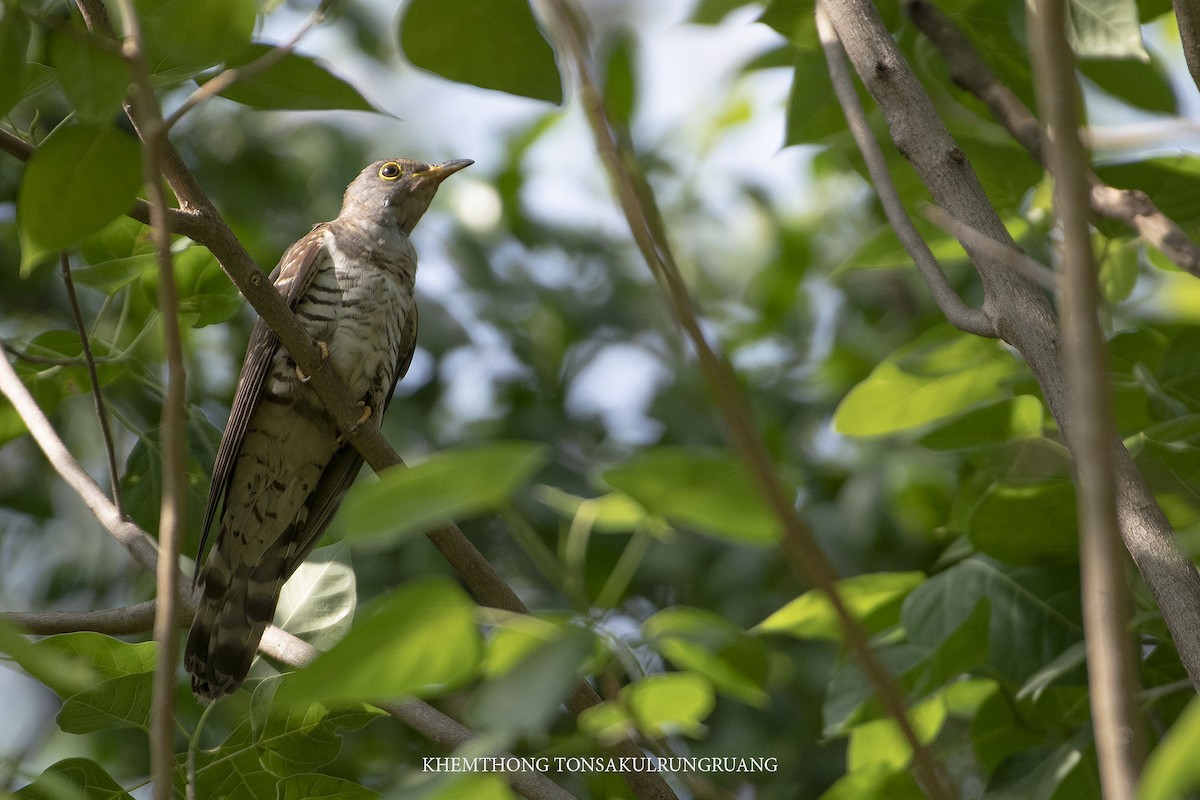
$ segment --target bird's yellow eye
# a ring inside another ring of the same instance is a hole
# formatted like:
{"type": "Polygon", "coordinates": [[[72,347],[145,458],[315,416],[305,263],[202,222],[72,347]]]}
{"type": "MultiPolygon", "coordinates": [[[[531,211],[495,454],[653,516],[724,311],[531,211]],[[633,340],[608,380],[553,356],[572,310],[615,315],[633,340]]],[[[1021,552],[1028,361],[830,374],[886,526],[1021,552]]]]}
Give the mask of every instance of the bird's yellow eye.
{"type": "Polygon", "coordinates": [[[381,178],[385,180],[396,180],[401,176],[402,170],[399,164],[395,162],[387,162],[381,166],[378,173],[381,178]]]}

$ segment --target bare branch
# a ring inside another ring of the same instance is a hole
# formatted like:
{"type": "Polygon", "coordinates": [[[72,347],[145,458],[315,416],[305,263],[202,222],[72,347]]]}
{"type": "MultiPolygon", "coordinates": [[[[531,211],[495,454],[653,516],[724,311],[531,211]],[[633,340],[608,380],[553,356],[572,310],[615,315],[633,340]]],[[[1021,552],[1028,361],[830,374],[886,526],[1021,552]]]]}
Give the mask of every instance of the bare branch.
{"type": "Polygon", "coordinates": [[[1144,758],[1143,727],[1138,715],[1138,666],[1128,628],[1132,615],[1116,511],[1115,422],[1109,385],[1107,349],[1098,319],[1099,297],[1088,218],[1088,157],[1079,138],[1079,96],[1073,55],[1066,33],[1067,12],[1065,0],[1038,0],[1028,9],[1028,32],[1039,106],[1046,123],[1045,151],[1054,183],[1054,203],[1063,238],[1060,301],[1069,404],[1073,420],[1072,450],[1078,497],[1083,608],[1092,715],[1103,795],[1110,800],[1132,800],[1144,758]]]}
{"type": "Polygon", "coordinates": [[[1197,88],[1200,88],[1200,5],[1190,0],[1172,0],[1183,50],[1189,71],[1197,88]]]}
{"type": "Polygon", "coordinates": [[[703,375],[725,424],[731,447],[746,463],[782,530],[782,550],[789,567],[824,591],[838,617],[851,652],[860,663],[890,716],[894,718],[913,752],[914,768],[925,789],[935,798],[951,797],[928,749],[920,742],[908,718],[903,696],[894,679],[874,653],[860,624],[846,607],[837,588],[837,574],[810,529],[797,512],[792,496],[786,491],[741,392],[731,364],[706,338],[699,322],[697,310],[679,270],[650,186],[636,169],[636,157],[609,118],[601,94],[593,78],[591,59],[580,18],[571,0],[549,0],[542,5],[548,13],[551,38],[556,50],[575,70],[581,98],[599,158],[607,172],[632,235],[676,319],[696,353],[703,375]]]}
{"type": "MultiPolygon", "coordinates": [[[[882,111],[899,151],[912,163],[938,206],[953,210],[954,216],[991,239],[1016,246],[989,201],[963,152],[952,139],[870,0],[824,0],[828,13],[856,71],[882,111]]],[[[1183,663],[1194,683],[1200,689],[1200,575],[1176,545],[1172,529],[1130,456],[1115,436],[1108,444],[1113,448],[1118,478],[1116,495],[1122,538],[1161,609],[1183,663]]],[[[967,245],[985,288],[984,309],[1003,339],[1017,349],[1028,363],[1059,426],[1070,445],[1073,441],[1073,419],[1067,400],[1063,364],[1058,349],[1059,329],[1042,291],[986,252],[967,245]]]]}
{"type": "Polygon", "coordinates": [[[842,48],[819,2],[816,6],[817,26],[834,88],[852,134],[866,162],[872,181],[890,224],[923,276],[938,306],[951,324],[963,331],[994,339],[997,335],[992,323],[981,310],[968,307],[951,285],[928,245],[915,228],[901,201],[888,169],[885,156],[871,131],[845,62],[842,48]]]}
{"type": "Polygon", "coordinates": [[[149,740],[151,772],[156,800],[172,800],[175,765],[174,747],[176,680],[178,657],[178,552],[186,517],[186,468],[184,452],[184,432],[186,425],[186,376],[178,316],[178,303],[166,210],[167,202],[162,185],[162,163],[168,135],[145,59],[140,27],[132,0],[117,0],[126,28],[122,51],[131,72],[138,102],[128,105],[139,121],[144,145],[142,149],[144,182],[149,204],[150,220],[159,268],[158,303],[161,314],[167,373],[161,422],[162,480],[159,528],[159,556],[156,573],[156,611],[153,636],[157,645],[157,661],[153,679],[151,723],[149,740]]]}
{"type": "MultiPolygon", "coordinates": [[[[929,0],[904,0],[907,14],[938,50],[949,67],[954,82],[983,101],[995,117],[1034,158],[1045,164],[1042,148],[1040,123],[1014,92],[997,78],[963,32],[929,0]]],[[[1091,193],[1090,202],[1092,209],[1101,216],[1121,222],[1131,228],[1172,261],[1191,274],[1200,276],[1200,249],[1175,222],[1160,211],[1144,192],[1110,187],[1088,169],[1086,174],[1091,193]]]]}
{"type": "Polygon", "coordinates": [[[8,399],[55,470],[76,493],[105,529],[145,568],[154,571],[157,561],[157,544],[134,523],[124,518],[101,487],[87,474],[70,453],[7,359],[0,359],[0,393],[8,399]]]}
{"type": "Polygon", "coordinates": [[[101,433],[109,468],[112,498],[119,514],[125,515],[120,489],[118,469],[114,444],[106,406],[101,389],[96,367],[96,360],[93,355],[86,326],[85,326],[72,279],[70,265],[67,255],[64,251],[60,256],[61,271],[75,326],[80,337],[83,357],[88,373],[101,433]]]}
{"type": "Polygon", "coordinates": [[[1057,279],[1050,268],[1025,254],[1019,247],[994,240],[954,217],[943,209],[936,206],[928,205],[923,209],[924,215],[935,224],[955,237],[959,242],[986,253],[997,262],[1004,264],[1021,276],[1049,291],[1054,291],[1057,287],[1057,279]]]}
{"type": "Polygon", "coordinates": [[[54,611],[0,612],[0,619],[35,635],[50,635],[83,631],[91,631],[114,636],[142,633],[152,628],[156,605],[154,600],[122,608],[84,611],[54,611]]]}

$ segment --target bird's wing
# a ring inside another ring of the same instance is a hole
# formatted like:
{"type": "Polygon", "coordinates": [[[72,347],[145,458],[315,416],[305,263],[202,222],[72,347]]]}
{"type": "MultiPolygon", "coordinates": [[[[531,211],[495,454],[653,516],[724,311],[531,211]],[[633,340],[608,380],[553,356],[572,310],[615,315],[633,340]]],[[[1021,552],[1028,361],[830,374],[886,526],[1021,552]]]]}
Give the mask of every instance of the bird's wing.
{"type": "MultiPolygon", "coordinates": [[[[357,476],[363,462],[362,456],[352,444],[346,443],[334,453],[312,493],[309,503],[309,512],[303,528],[298,535],[296,548],[289,559],[286,574],[293,573],[306,558],[321,537],[341,503],[346,492],[357,476]]],[[[411,364],[417,339],[418,317],[416,306],[412,306],[401,340],[407,345],[400,353],[393,383],[383,407],[384,413],[390,404],[396,385],[406,374],[411,364]]]]}
{"type": "MultiPolygon", "coordinates": [[[[253,327],[228,421],[217,451],[197,556],[197,564],[202,559],[212,523],[221,510],[250,419],[260,400],[264,381],[280,341],[260,317],[253,327]]],[[[323,251],[321,238],[328,223],[321,223],[287,249],[269,277],[288,305],[292,310],[311,282],[323,251]]]]}

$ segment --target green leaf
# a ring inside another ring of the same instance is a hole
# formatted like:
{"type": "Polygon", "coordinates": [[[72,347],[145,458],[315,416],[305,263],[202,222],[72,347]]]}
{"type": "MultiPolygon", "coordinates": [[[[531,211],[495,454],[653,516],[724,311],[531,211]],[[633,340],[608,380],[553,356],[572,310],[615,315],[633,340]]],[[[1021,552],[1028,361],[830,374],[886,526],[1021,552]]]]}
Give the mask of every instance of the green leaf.
{"type": "Polygon", "coordinates": [[[983,599],[990,605],[986,662],[1000,674],[1019,685],[1083,637],[1077,569],[1069,567],[1009,567],[984,556],[973,556],[928,579],[906,598],[902,611],[902,622],[911,642],[929,647],[943,640],[967,618],[983,599]]]}
{"type": "Polygon", "coordinates": [[[18,195],[18,225],[22,248],[21,270],[24,275],[47,255],[68,246],[97,231],[130,208],[141,184],[141,158],[137,141],[114,128],[78,125],[61,127],[47,139],[26,165],[18,195]]]}
{"type": "Polygon", "coordinates": [[[1143,772],[1138,794],[1139,800],[1173,800],[1184,796],[1200,786],[1200,762],[1195,753],[1195,742],[1200,741],[1200,698],[1193,698],[1185,710],[1151,754],[1143,772]]]}
{"type": "MultiPolygon", "coordinates": [[[[251,722],[247,720],[236,726],[221,745],[213,749],[201,748],[196,752],[195,767],[196,798],[246,798],[275,797],[275,787],[280,779],[265,767],[260,758],[261,751],[253,735],[251,722]]],[[[186,756],[181,754],[176,758],[179,764],[177,775],[183,776],[186,756]]]]}
{"type": "Polygon", "coordinates": [[[549,626],[550,634],[527,649],[513,662],[511,651],[497,660],[489,655],[488,664],[489,677],[475,692],[468,709],[468,716],[473,727],[487,732],[518,736],[539,736],[547,733],[563,702],[576,684],[581,666],[593,652],[594,640],[589,632],[569,624],[549,626]],[[508,662],[505,669],[497,675],[495,663],[508,662]]]}
{"type": "Polygon", "coordinates": [[[1152,56],[1147,60],[1132,58],[1121,59],[1085,60],[1077,62],[1081,72],[1104,91],[1137,108],[1156,113],[1175,115],[1178,111],[1178,99],[1171,84],[1169,71],[1160,61],[1152,56]]]}
{"type": "MultiPolygon", "coordinates": [[[[240,310],[243,302],[240,294],[207,248],[198,245],[189,247],[173,257],[179,312],[194,329],[226,321],[240,310]]],[[[158,300],[159,270],[145,270],[141,275],[141,288],[157,307],[158,300]]]]}
{"type": "Polygon", "coordinates": [[[49,45],[51,61],[57,70],[64,91],[82,121],[99,124],[108,123],[119,110],[131,79],[127,64],[118,53],[102,46],[102,42],[107,42],[113,49],[119,46],[111,40],[101,40],[83,29],[70,28],[51,31],[49,45]]]}
{"type": "Polygon", "coordinates": [[[971,516],[968,533],[971,542],[982,552],[1008,564],[1019,566],[1046,563],[1075,563],[1078,558],[1078,524],[1074,486],[1070,481],[1055,481],[1027,486],[993,484],[984,494],[971,516]]]}
{"type": "Polygon", "coordinates": [[[6,76],[4,81],[0,82],[0,118],[4,118],[22,97],[25,83],[26,57],[30,36],[30,25],[28,19],[15,4],[5,4],[0,9],[0,52],[0,75],[6,76]]]}
{"type": "MultiPolygon", "coordinates": [[[[841,599],[851,613],[871,631],[878,631],[898,623],[901,603],[908,594],[925,580],[924,572],[903,572],[866,574],[838,580],[837,585],[841,599]]],[[[817,588],[805,593],[773,613],[754,628],[753,633],[781,633],[800,638],[822,638],[841,640],[843,633],[842,626],[825,593],[817,588]]]]}
{"type": "MultiPolygon", "coordinates": [[[[861,770],[880,766],[893,770],[905,769],[912,760],[912,750],[895,720],[889,717],[864,723],[851,730],[847,752],[847,769],[852,774],[861,770]]],[[[922,744],[931,743],[942,728],[948,715],[946,705],[940,693],[908,710],[908,719],[922,744]]]]}
{"type": "Polygon", "coordinates": [[[834,415],[834,427],[843,435],[863,437],[883,436],[909,430],[951,416],[971,406],[993,398],[1005,382],[1019,375],[1020,367],[1011,354],[999,342],[949,331],[943,327],[934,330],[892,353],[842,399],[834,415]]]}
{"type": "Polygon", "coordinates": [[[768,699],[764,687],[767,671],[767,651],[762,642],[750,636],[719,615],[702,609],[675,607],[657,613],[643,623],[642,634],[647,643],[680,669],[693,671],[707,678],[723,693],[754,706],[764,707],[768,699]]]}
{"type": "Polygon", "coordinates": [[[1137,3],[1133,0],[1071,0],[1069,5],[1070,11],[1070,35],[1072,47],[1079,59],[1099,58],[1135,58],[1145,61],[1149,59],[1142,42],[1137,3]]]}
{"type": "Polygon", "coordinates": [[[1099,247],[1098,263],[1099,269],[1097,278],[1100,289],[1105,301],[1114,305],[1127,298],[1135,287],[1140,267],[1139,251],[1142,244],[1136,239],[1123,243],[1107,240],[1097,233],[1094,238],[1100,243],[1107,246],[1099,247]]]}
{"type": "Polygon", "coordinates": [[[152,71],[159,74],[187,75],[221,63],[247,46],[254,29],[259,2],[245,0],[134,0],[147,51],[147,57],[152,71]]]}
{"type": "Polygon", "coordinates": [[[361,785],[348,780],[318,773],[288,774],[276,784],[276,800],[371,800],[382,797],[382,795],[361,785]]]}
{"type": "Polygon", "coordinates": [[[1041,437],[1045,423],[1045,413],[1043,403],[1039,398],[1029,395],[1020,395],[993,403],[969,409],[933,426],[918,439],[918,444],[934,450],[955,450],[991,446],[1019,439],[1033,439],[1041,437]]]}
{"type": "Polygon", "coordinates": [[[821,51],[797,47],[794,51],[794,71],[787,107],[785,145],[807,144],[820,142],[845,129],[846,121],[830,82],[824,57],[821,51]]]}
{"type": "Polygon", "coordinates": [[[603,97],[605,106],[612,121],[627,130],[632,121],[637,97],[637,83],[635,75],[636,40],[628,36],[622,36],[609,52],[605,67],[603,85],[603,97]]]}
{"type": "Polygon", "coordinates": [[[399,39],[402,52],[416,66],[455,81],[555,103],[562,102],[562,86],[553,51],[539,29],[527,0],[492,0],[484,4],[474,0],[410,0],[399,18],[399,39]]]}
{"type": "Polygon", "coordinates": [[[21,800],[132,800],[131,796],[97,762],[84,758],[69,758],[57,762],[45,770],[35,781],[16,792],[15,797],[21,800]]]}
{"type": "Polygon", "coordinates": [[[329,708],[317,703],[281,709],[274,704],[275,690],[282,681],[276,676],[259,684],[252,699],[252,710],[269,706],[267,714],[252,714],[253,744],[260,763],[275,775],[286,776],[318,769],[336,759],[343,745],[342,731],[360,729],[383,713],[363,705],[354,705],[329,708]]]}
{"type": "Polygon", "coordinates": [[[821,796],[819,800],[922,800],[927,797],[908,770],[896,770],[883,766],[876,766],[848,773],[839,779],[821,796]]]}
{"type": "MultiPolygon", "coordinates": [[[[343,110],[374,111],[378,110],[345,80],[337,76],[319,61],[293,52],[285,56],[262,72],[234,83],[220,93],[224,97],[247,106],[262,110],[343,110]]],[[[263,44],[254,44],[245,48],[229,61],[229,67],[243,66],[274,48],[263,44]]]]}
{"type": "Polygon", "coordinates": [[[763,500],[759,487],[741,461],[724,452],[696,450],[665,446],[641,451],[623,465],[607,470],[603,476],[605,482],[636,500],[649,511],[662,516],[673,522],[740,543],[769,544],[778,539],[780,523],[763,500]]]}
{"type": "Polygon", "coordinates": [[[517,796],[512,791],[502,777],[487,773],[459,773],[439,777],[432,789],[413,794],[414,800],[463,800],[468,797],[472,800],[517,800],[517,796]]]}
{"type": "Polygon", "coordinates": [[[504,506],[516,490],[546,461],[546,448],[536,443],[510,441],[437,453],[414,467],[387,470],[376,483],[358,483],[348,493],[339,516],[338,527],[350,541],[391,542],[447,519],[461,519],[495,510],[504,506]]]}
{"type": "Polygon", "coordinates": [[[350,563],[350,552],[343,541],[314,550],[284,585],[276,609],[274,623],[320,649],[326,650],[343,637],[350,627],[357,603],[357,597],[355,573],[350,563]]]}
{"type": "Polygon", "coordinates": [[[591,529],[597,532],[626,533],[637,528],[648,519],[645,509],[626,494],[614,492],[594,498],[585,498],[572,495],[553,486],[539,485],[533,488],[536,499],[555,510],[568,519],[573,519],[579,514],[584,514],[590,519],[591,529]]]}
{"type": "Polygon", "coordinates": [[[445,579],[426,579],[408,584],[376,600],[363,610],[346,637],[308,666],[285,679],[277,697],[283,704],[380,699],[408,696],[432,696],[461,685],[476,673],[483,649],[474,619],[474,605],[457,585],[445,579]]]}
{"type": "Polygon", "coordinates": [[[1003,762],[992,774],[989,784],[988,798],[998,800],[1074,800],[1078,798],[1097,798],[1102,796],[1090,728],[1084,728],[1081,733],[1056,748],[1040,747],[1018,753],[1003,762]]]}
{"type": "Polygon", "coordinates": [[[652,675],[638,680],[623,689],[621,695],[638,727],[647,737],[656,738],[681,734],[697,738],[703,736],[706,729],[703,723],[715,706],[715,697],[712,683],[702,675],[690,671],[652,675]]]}
{"type": "Polygon", "coordinates": [[[150,671],[110,678],[66,698],[57,719],[58,725],[64,732],[79,734],[131,727],[148,731],[151,711],[153,675],[150,671]]]}
{"type": "MultiPolygon", "coordinates": [[[[30,642],[27,636],[7,623],[0,621],[0,651],[17,663],[29,674],[63,697],[67,696],[97,682],[100,678],[100,673],[92,664],[68,651],[64,651],[53,643],[57,640],[60,644],[64,636],[48,637],[37,642],[30,642]]],[[[99,634],[74,634],[68,636],[99,636],[99,634]]]]}

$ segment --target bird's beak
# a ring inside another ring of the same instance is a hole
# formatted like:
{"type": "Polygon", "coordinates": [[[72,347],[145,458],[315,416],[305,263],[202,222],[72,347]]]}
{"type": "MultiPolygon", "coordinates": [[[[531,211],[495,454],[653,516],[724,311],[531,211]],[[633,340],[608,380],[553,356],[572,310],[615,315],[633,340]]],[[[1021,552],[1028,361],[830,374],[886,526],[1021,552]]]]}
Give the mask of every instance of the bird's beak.
{"type": "Polygon", "coordinates": [[[437,184],[439,184],[452,174],[474,163],[472,159],[457,159],[447,161],[431,166],[420,174],[422,178],[431,179],[437,184]]]}

